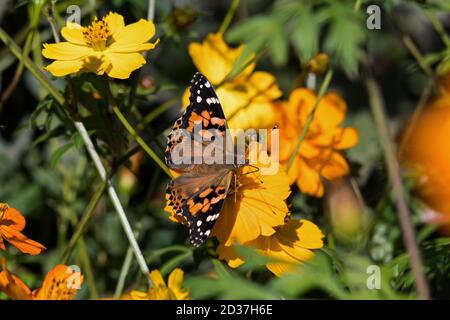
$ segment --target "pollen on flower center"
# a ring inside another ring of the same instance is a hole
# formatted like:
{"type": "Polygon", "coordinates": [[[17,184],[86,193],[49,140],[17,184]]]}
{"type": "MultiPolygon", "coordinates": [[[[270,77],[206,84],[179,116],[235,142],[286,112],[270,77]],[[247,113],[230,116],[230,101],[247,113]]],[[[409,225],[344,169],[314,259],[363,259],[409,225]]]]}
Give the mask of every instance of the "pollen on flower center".
{"type": "Polygon", "coordinates": [[[95,50],[104,50],[106,46],[106,43],[111,34],[108,24],[105,19],[99,20],[96,18],[89,27],[83,27],[83,33],[86,43],[91,46],[95,50]]]}

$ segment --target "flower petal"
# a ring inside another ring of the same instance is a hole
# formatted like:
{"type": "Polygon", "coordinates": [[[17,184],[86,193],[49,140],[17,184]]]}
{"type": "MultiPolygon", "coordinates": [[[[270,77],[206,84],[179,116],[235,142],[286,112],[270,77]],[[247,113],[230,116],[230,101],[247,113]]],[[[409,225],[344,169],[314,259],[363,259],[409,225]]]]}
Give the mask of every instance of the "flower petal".
{"type": "Polygon", "coordinates": [[[56,265],[53,269],[48,272],[45,278],[41,288],[33,292],[34,296],[36,300],[72,300],[75,295],[83,282],[84,278],[80,273],[65,265],[56,265]]]}
{"type": "Polygon", "coordinates": [[[75,23],[68,23],[66,26],[61,29],[61,33],[64,38],[69,42],[75,44],[85,46],[87,45],[83,34],[83,30],[81,26],[75,23]]]}
{"type": "Polygon", "coordinates": [[[124,27],[125,27],[124,19],[122,15],[115,13],[111,12],[104,18],[108,26],[109,30],[112,34],[113,35],[117,33],[124,27]]]}
{"type": "Polygon", "coordinates": [[[189,292],[187,289],[183,289],[181,288],[183,280],[184,272],[179,268],[177,268],[173,270],[169,276],[168,281],[168,286],[172,291],[177,300],[185,300],[189,298],[189,292]]]}
{"type": "Polygon", "coordinates": [[[222,244],[219,244],[216,250],[219,256],[219,259],[227,261],[228,265],[232,268],[236,268],[243,264],[245,262],[242,258],[238,256],[233,246],[226,246],[222,244]]]}
{"type": "Polygon", "coordinates": [[[2,256],[1,260],[2,268],[3,269],[0,273],[0,291],[3,292],[13,300],[27,300],[31,299],[31,291],[23,281],[18,277],[14,274],[10,273],[6,266],[6,261],[2,256]]]}
{"type": "Polygon", "coordinates": [[[320,164],[318,164],[317,169],[324,178],[330,180],[347,175],[349,171],[349,167],[347,162],[343,156],[338,152],[330,151],[323,161],[322,159],[320,164]]]}
{"type": "Polygon", "coordinates": [[[108,48],[108,50],[115,51],[119,51],[128,47],[132,47],[146,42],[154,36],[155,32],[155,25],[151,21],[140,19],[138,22],[131,24],[119,29],[116,33],[112,35],[113,42],[108,48]]]}
{"type": "Polygon", "coordinates": [[[0,227],[0,232],[3,236],[10,244],[14,246],[22,252],[32,255],[36,255],[41,253],[42,251],[46,249],[43,245],[35,241],[30,239],[10,226],[2,225],[0,227]]]}
{"type": "MultiPolygon", "coordinates": [[[[243,46],[236,48],[231,48],[224,42],[222,34],[216,33],[218,34],[209,34],[202,43],[193,43],[188,46],[189,54],[198,70],[206,76],[212,84],[217,84],[223,81],[230,73],[236,61],[243,51],[243,46]]],[[[240,75],[250,74],[254,68],[255,64],[251,63],[240,75]]]]}
{"type": "Polygon", "coordinates": [[[54,76],[64,76],[69,74],[76,73],[81,69],[83,65],[83,61],[81,60],[66,61],[62,61],[57,60],[47,66],[43,68],[48,71],[54,76]]]}
{"type": "Polygon", "coordinates": [[[166,284],[160,272],[160,271],[155,269],[151,271],[149,276],[152,282],[154,287],[161,286],[166,286],[166,284]]]}
{"type": "Polygon", "coordinates": [[[318,172],[309,166],[308,163],[303,160],[299,162],[300,167],[299,170],[299,175],[297,179],[297,184],[300,190],[303,192],[313,196],[320,197],[323,195],[324,191],[323,185],[320,179],[318,172]]]}
{"type": "Polygon", "coordinates": [[[140,53],[117,53],[107,52],[105,55],[110,64],[108,68],[106,69],[106,73],[111,77],[121,79],[126,79],[130,77],[131,72],[139,68],[147,62],[140,53]]]}
{"type": "Polygon", "coordinates": [[[2,218],[0,224],[3,224],[11,227],[18,231],[22,231],[26,225],[26,221],[24,217],[19,211],[14,208],[8,208],[2,218]]]}
{"type": "Polygon", "coordinates": [[[86,46],[74,44],[69,42],[58,42],[60,43],[48,44],[44,44],[44,49],[42,50],[42,54],[45,58],[65,61],[72,60],[77,60],[94,53],[94,50],[91,48],[86,46]]]}

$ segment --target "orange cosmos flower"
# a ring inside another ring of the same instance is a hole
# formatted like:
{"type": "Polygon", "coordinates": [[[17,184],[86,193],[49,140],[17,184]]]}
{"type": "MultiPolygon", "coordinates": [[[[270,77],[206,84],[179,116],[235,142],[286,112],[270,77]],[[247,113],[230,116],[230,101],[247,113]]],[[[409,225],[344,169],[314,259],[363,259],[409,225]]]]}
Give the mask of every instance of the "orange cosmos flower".
{"type": "Polygon", "coordinates": [[[23,281],[19,277],[14,274],[10,273],[6,266],[5,259],[1,259],[2,269],[0,273],[0,290],[14,300],[72,300],[77,291],[83,282],[84,278],[80,273],[65,265],[58,265],[50,271],[47,274],[41,287],[33,291],[31,291],[23,281]]]}
{"type": "Polygon", "coordinates": [[[184,272],[179,268],[175,268],[171,273],[168,278],[168,284],[166,284],[159,270],[155,270],[151,271],[150,276],[153,286],[146,292],[136,291],[132,291],[122,296],[122,300],[189,300],[189,290],[181,288],[183,280],[184,272]]]}
{"type": "MultiPolygon", "coordinates": [[[[272,258],[277,261],[268,263],[266,266],[271,272],[278,276],[291,271],[300,263],[310,260],[314,254],[313,249],[318,249],[323,247],[323,235],[319,228],[313,223],[307,220],[290,220],[284,225],[278,228],[276,232],[271,236],[261,236],[254,240],[244,244],[255,248],[259,254],[272,258]]],[[[239,257],[232,246],[226,246],[221,244],[217,249],[220,259],[226,260],[229,266],[235,268],[244,263],[243,257],[239,257]]]]}
{"type": "Polygon", "coordinates": [[[6,204],[0,202],[0,249],[6,251],[6,249],[3,238],[22,252],[32,255],[36,255],[42,252],[41,251],[46,249],[43,245],[35,241],[30,239],[21,233],[21,232],[25,227],[26,222],[24,216],[20,212],[13,208],[11,208],[6,204]]]}
{"type": "MultiPolygon", "coordinates": [[[[358,133],[356,129],[339,127],[344,119],[347,106],[344,100],[334,93],[327,93],[320,101],[313,119],[305,138],[302,142],[288,173],[291,183],[296,182],[302,192],[318,197],[323,196],[324,188],[321,179],[324,178],[329,180],[346,175],[349,171],[349,167],[341,151],[357,144],[358,140],[358,133]]],[[[314,107],[317,97],[313,91],[303,88],[293,90],[288,100],[280,110],[279,122],[280,130],[280,160],[281,164],[287,164],[294,150],[309,115],[314,107]]]]}
{"type": "MultiPolygon", "coordinates": [[[[189,53],[197,69],[206,76],[211,83],[216,86],[215,90],[221,104],[230,128],[240,129],[255,128],[272,128],[275,124],[277,107],[271,102],[283,95],[277,86],[275,77],[271,74],[267,72],[254,71],[255,63],[251,63],[233,79],[229,80],[227,78],[245,48],[242,45],[237,48],[232,48],[227,45],[223,38],[223,34],[209,34],[202,43],[191,43],[189,46],[189,53]]],[[[183,106],[189,105],[189,90],[186,90],[183,96],[183,106]]]]}

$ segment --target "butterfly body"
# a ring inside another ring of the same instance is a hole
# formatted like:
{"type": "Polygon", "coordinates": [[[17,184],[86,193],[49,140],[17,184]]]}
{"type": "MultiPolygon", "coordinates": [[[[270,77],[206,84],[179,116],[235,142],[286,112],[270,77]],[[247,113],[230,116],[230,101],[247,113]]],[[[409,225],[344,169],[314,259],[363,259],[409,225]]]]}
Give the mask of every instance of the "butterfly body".
{"type": "Polygon", "coordinates": [[[246,164],[239,164],[234,153],[234,145],[227,131],[228,128],[224,114],[216,94],[209,81],[201,73],[196,73],[191,81],[190,92],[190,103],[181,117],[177,119],[167,140],[167,147],[165,153],[166,164],[171,168],[178,171],[180,175],[169,182],[166,193],[168,204],[176,215],[189,226],[189,234],[190,242],[195,246],[201,246],[211,234],[213,227],[219,216],[226,198],[236,187],[236,177],[240,168],[246,164]],[[211,151],[207,156],[202,150],[212,146],[211,151]],[[195,153],[196,148],[202,152],[195,153]],[[217,163],[214,159],[222,160],[217,163]],[[179,159],[189,160],[183,162],[179,159]]]}

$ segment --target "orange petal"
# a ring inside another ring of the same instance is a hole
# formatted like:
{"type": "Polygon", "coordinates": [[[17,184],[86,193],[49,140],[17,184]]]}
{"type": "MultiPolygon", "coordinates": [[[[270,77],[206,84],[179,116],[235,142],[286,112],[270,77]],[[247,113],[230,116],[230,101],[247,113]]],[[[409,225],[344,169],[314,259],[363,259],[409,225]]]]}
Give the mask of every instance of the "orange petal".
{"type": "Polygon", "coordinates": [[[80,273],[65,265],[58,265],[54,268],[48,272],[43,283],[42,287],[34,292],[33,293],[36,300],[72,300],[77,291],[81,286],[83,282],[84,278],[80,273]]]}
{"type": "Polygon", "coordinates": [[[0,228],[0,232],[3,236],[10,244],[14,246],[22,252],[32,255],[36,255],[41,253],[41,251],[47,249],[43,245],[35,241],[30,239],[15,229],[9,226],[1,225],[0,228]]]}
{"type": "Polygon", "coordinates": [[[27,300],[31,299],[31,291],[21,279],[15,275],[10,273],[6,266],[5,258],[1,258],[1,262],[3,270],[0,273],[0,290],[10,297],[11,299],[16,300],[27,300]]]}
{"type": "Polygon", "coordinates": [[[13,208],[8,208],[3,217],[1,223],[5,225],[10,226],[16,230],[18,231],[22,231],[25,227],[26,223],[24,216],[17,210],[13,208]]]}
{"type": "Polygon", "coordinates": [[[299,175],[297,180],[297,184],[300,190],[303,192],[313,196],[319,197],[323,196],[324,189],[319,175],[317,171],[312,168],[308,163],[302,160],[298,163],[300,163],[299,175]]]}
{"type": "Polygon", "coordinates": [[[347,175],[349,171],[349,167],[347,162],[343,156],[338,152],[332,152],[326,158],[323,163],[319,166],[317,168],[321,175],[327,179],[330,180],[347,175]]]}

